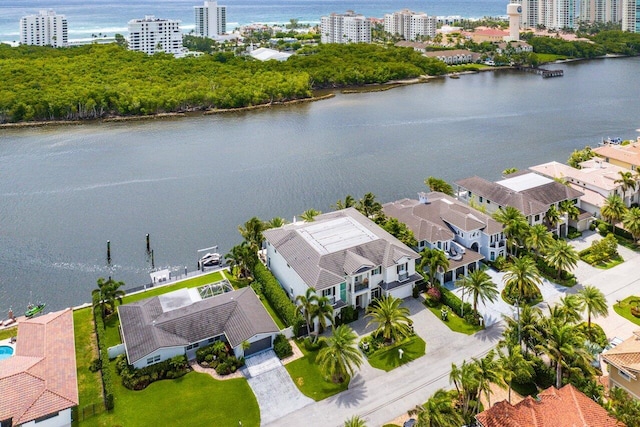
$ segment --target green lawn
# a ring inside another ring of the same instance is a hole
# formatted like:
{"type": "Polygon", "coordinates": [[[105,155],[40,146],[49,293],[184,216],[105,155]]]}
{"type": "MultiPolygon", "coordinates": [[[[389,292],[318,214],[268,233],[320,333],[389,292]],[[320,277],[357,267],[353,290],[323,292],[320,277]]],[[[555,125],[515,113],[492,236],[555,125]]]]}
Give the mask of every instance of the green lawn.
{"type": "Polygon", "coordinates": [[[79,410],[89,405],[94,404],[102,405],[103,400],[102,395],[102,383],[99,371],[94,373],[89,370],[89,366],[93,360],[98,358],[98,350],[96,340],[91,308],[78,309],[73,312],[77,372],[79,399],[80,399],[79,410]]]}
{"type": "Polygon", "coordinates": [[[276,324],[281,330],[286,328],[286,324],[284,322],[273,308],[266,297],[260,297],[260,299],[268,313],[269,313],[276,324]]]}
{"type": "MultiPolygon", "coordinates": [[[[481,326],[477,326],[469,324],[465,320],[449,309],[448,321],[442,321],[446,325],[453,331],[469,335],[471,335],[483,329],[481,326]]],[[[438,303],[438,304],[432,307],[428,306],[427,307],[437,318],[441,320],[441,313],[442,303],[438,303]]]]}
{"type": "Polygon", "coordinates": [[[619,302],[613,305],[614,310],[617,314],[630,321],[636,324],[636,325],[640,325],[640,319],[632,315],[630,311],[632,302],[637,302],[640,306],[640,297],[634,296],[630,296],[619,302]]]}
{"type": "Polygon", "coordinates": [[[223,280],[223,275],[219,272],[212,272],[214,273],[207,274],[182,281],[172,285],[153,288],[145,292],[127,296],[123,298],[123,304],[125,304],[156,296],[179,289],[197,287],[223,280]]]}
{"type": "Polygon", "coordinates": [[[298,346],[305,355],[304,357],[289,363],[285,367],[296,385],[302,393],[316,401],[322,400],[347,389],[349,382],[349,378],[341,384],[337,384],[325,379],[316,363],[316,358],[319,351],[310,351],[305,349],[303,343],[299,341],[298,346]]]}
{"type": "MultiPolygon", "coordinates": [[[[81,423],[82,426],[123,426],[170,425],[221,426],[237,427],[240,420],[243,426],[259,426],[260,422],[259,408],[254,394],[245,379],[235,379],[218,381],[205,374],[193,372],[174,380],[165,380],[154,382],[143,391],[131,391],[122,386],[118,376],[114,376],[116,383],[114,388],[115,410],[95,416],[81,423]]],[[[109,369],[114,369],[111,362],[109,369]]]]}
{"type": "Polygon", "coordinates": [[[552,62],[559,60],[563,60],[568,58],[567,56],[561,55],[552,54],[540,53],[536,53],[536,55],[538,59],[541,64],[552,62]]]}
{"type": "Polygon", "coordinates": [[[409,338],[399,345],[388,348],[378,350],[367,359],[372,367],[383,370],[387,372],[413,360],[417,359],[425,354],[426,343],[419,336],[415,336],[409,338]],[[399,348],[404,351],[402,358],[401,360],[399,356],[399,348]]]}
{"type": "Polygon", "coordinates": [[[8,329],[0,330],[0,340],[4,340],[10,338],[14,336],[17,336],[17,326],[8,329]]]}

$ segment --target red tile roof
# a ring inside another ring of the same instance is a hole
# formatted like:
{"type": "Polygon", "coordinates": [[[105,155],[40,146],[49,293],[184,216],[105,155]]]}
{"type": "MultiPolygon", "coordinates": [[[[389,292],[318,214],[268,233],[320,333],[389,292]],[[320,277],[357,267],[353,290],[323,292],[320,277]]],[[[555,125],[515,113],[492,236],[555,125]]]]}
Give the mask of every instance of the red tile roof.
{"type": "Polygon", "coordinates": [[[505,401],[499,402],[489,409],[477,415],[476,418],[482,427],[586,427],[623,427],[624,424],[609,416],[606,410],[582,393],[572,385],[568,384],[558,390],[553,386],[539,393],[538,400],[528,397],[516,405],[512,405],[505,401]]]}
{"type": "Polygon", "coordinates": [[[11,419],[14,426],[78,405],[78,397],[75,350],[72,309],[67,309],[62,311],[51,313],[21,322],[18,329],[18,339],[14,356],[0,362],[0,397],[2,401],[0,408],[0,420],[11,419]]]}

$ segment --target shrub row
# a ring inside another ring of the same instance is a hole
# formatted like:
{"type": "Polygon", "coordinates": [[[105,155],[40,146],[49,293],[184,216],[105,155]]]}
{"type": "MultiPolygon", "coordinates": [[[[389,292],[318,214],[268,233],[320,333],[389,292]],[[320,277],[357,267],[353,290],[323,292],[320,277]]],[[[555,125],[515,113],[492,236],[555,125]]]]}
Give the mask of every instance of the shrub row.
{"type": "Polygon", "coordinates": [[[274,350],[277,356],[281,359],[283,359],[293,354],[292,346],[284,335],[280,334],[276,336],[274,343],[274,350]]]}
{"type": "Polygon", "coordinates": [[[277,280],[267,268],[261,262],[255,264],[253,273],[256,282],[252,286],[257,293],[265,296],[270,304],[280,317],[287,325],[293,327],[293,332],[297,335],[300,327],[304,322],[303,318],[296,310],[296,305],[291,301],[286,293],[277,280]]]}
{"type": "MultiPolygon", "coordinates": [[[[451,308],[455,313],[459,315],[462,311],[463,303],[460,298],[458,298],[456,294],[441,286],[437,286],[441,294],[441,302],[445,305],[451,308]]],[[[464,313],[472,313],[472,307],[469,303],[465,302],[464,305],[464,313]]]]}
{"type": "Polygon", "coordinates": [[[178,356],[143,368],[137,369],[127,363],[126,357],[123,353],[116,358],[116,368],[118,373],[122,378],[122,384],[127,388],[133,390],[141,390],[145,388],[153,382],[164,379],[172,379],[181,377],[190,371],[187,359],[184,355],[178,356]]]}
{"type": "Polygon", "coordinates": [[[343,324],[347,324],[357,320],[359,316],[358,311],[355,307],[351,306],[347,306],[342,308],[339,315],[335,318],[335,326],[339,326],[343,324]]]}
{"type": "MultiPolygon", "coordinates": [[[[95,328],[99,353],[102,383],[105,409],[109,411],[114,409],[113,381],[111,375],[111,371],[107,363],[109,359],[106,343],[104,319],[103,321],[99,305],[95,306],[97,296],[94,296],[94,307],[93,311],[95,328]],[[98,307],[98,311],[94,308],[98,307]]],[[[95,362],[91,364],[97,366],[99,362],[95,362]]]]}
{"type": "Polygon", "coordinates": [[[205,367],[215,369],[219,375],[227,375],[233,373],[238,369],[244,365],[244,358],[237,359],[234,354],[231,353],[231,349],[224,341],[218,341],[210,345],[200,348],[196,351],[196,358],[198,363],[205,367]]]}

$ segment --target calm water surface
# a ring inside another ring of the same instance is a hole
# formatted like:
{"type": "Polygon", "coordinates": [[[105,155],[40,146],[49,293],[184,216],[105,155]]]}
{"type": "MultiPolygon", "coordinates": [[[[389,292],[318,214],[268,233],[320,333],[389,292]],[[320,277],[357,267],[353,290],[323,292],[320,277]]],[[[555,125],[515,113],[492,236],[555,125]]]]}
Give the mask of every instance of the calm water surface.
{"type": "Polygon", "coordinates": [[[640,88],[635,84],[640,66],[640,58],[625,58],[563,65],[565,77],[543,80],[537,76],[509,72],[476,74],[455,80],[443,79],[378,93],[342,95],[326,101],[249,113],[169,120],[0,131],[0,317],[10,306],[21,310],[30,299],[47,301],[52,310],[87,301],[98,277],[110,274],[132,286],[148,282],[149,263],[145,250],[145,234],[150,232],[157,265],[180,271],[195,268],[198,249],[217,244],[223,253],[241,240],[236,227],[255,215],[267,220],[277,215],[289,219],[309,208],[325,211],[346,193],[358,197],[371,190],[383,202],[416,195],[430,174],[451,181],[473,175],[495,180],[506,167],[524,167],[552,160],[565,161],[571,151],[611,135],[634,139],[640,126],[640,88]],[[114,268],[106,268],[106,240],[111,240],[114,268]]]}

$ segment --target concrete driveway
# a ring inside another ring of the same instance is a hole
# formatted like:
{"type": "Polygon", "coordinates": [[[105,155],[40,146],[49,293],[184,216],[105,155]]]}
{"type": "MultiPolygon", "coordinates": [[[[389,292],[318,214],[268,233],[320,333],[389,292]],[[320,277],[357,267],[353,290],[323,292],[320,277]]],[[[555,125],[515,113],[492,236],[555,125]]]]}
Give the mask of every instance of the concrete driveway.
{"type": "Polygon", "coordinates": [[[261,417],[261,424],[265,425],[314,402],[313,400],[303,395],[296,386],[274,351],[270,350],[246,359],[246,365],[243,372],[257,399],[259,405],[261,417]]]}

